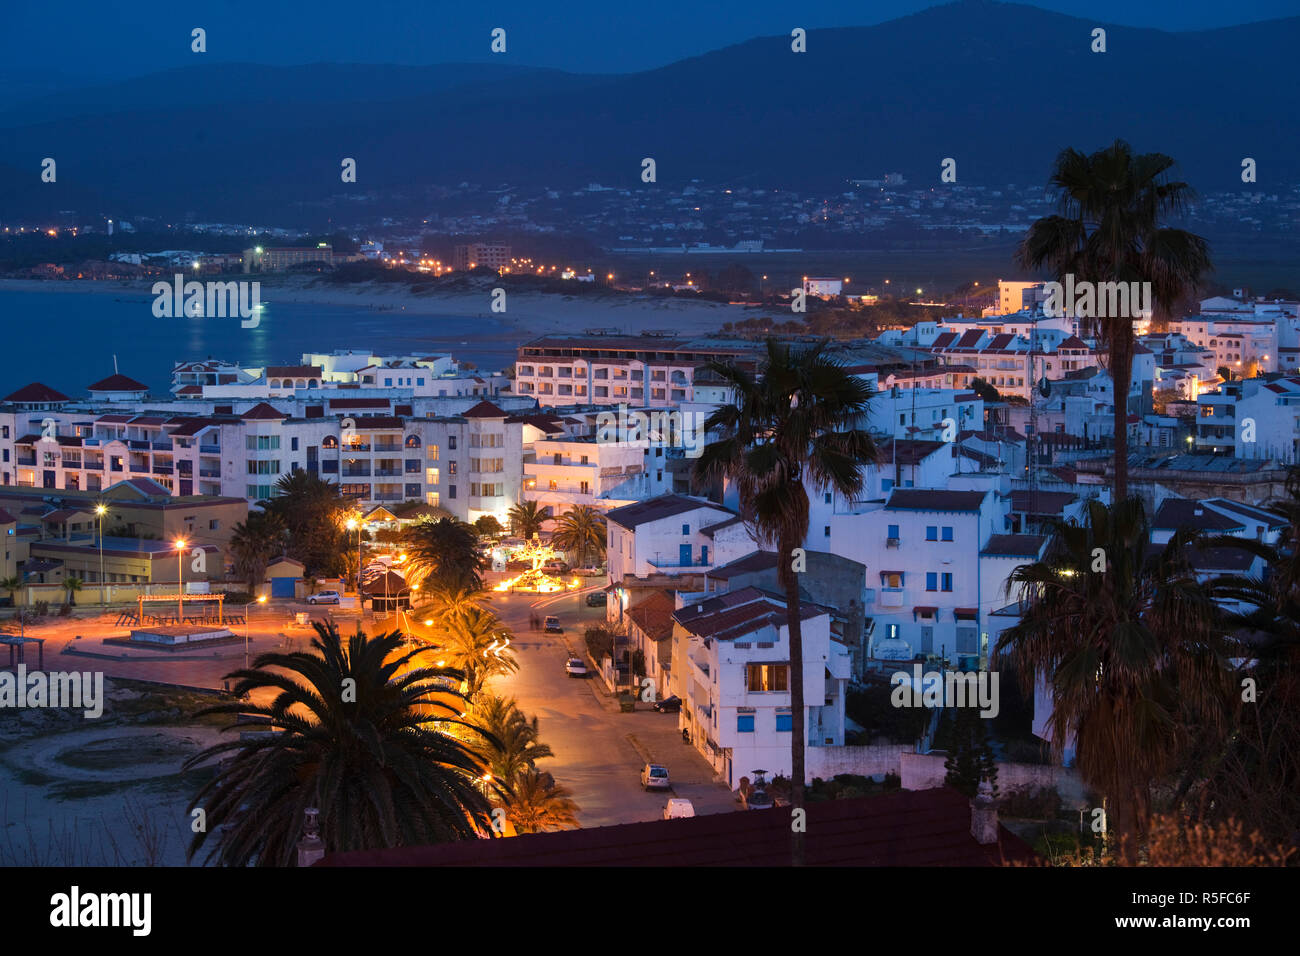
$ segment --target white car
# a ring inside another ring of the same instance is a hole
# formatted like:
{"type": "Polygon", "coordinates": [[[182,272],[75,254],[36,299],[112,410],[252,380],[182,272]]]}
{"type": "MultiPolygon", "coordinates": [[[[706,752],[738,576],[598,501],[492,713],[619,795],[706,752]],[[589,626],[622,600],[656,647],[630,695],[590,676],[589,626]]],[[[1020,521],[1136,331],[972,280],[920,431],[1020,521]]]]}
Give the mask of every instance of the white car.
{"type": "Polygon", "coordinates": [[[670,788],[668,768],[660,765],[645,764],[641,773],[641,783],[644,790],[657,789],[665,790],[670,788]]]}
{"type": "Polygon", "coordinates": [[[695,817],[695,812],[692,802],[686,798],[670,798],[667,803],[663,812],[663,818],[666,819],[695,817]]]}
{"type": "Polygon", "coordinates": [[[324,590],[308,596],[305,602],[311,605],[324,604],[330,604],[337,605],[341,603],[341,596],[339,592],[334,590],[324,590]]]}
{"type": "Polygon", "coordinates": [[[566,659],[565,670],[568,675],[572,677],[586,677],[589,673],[586,664],[581,658],[575,657],[566,659]]]}

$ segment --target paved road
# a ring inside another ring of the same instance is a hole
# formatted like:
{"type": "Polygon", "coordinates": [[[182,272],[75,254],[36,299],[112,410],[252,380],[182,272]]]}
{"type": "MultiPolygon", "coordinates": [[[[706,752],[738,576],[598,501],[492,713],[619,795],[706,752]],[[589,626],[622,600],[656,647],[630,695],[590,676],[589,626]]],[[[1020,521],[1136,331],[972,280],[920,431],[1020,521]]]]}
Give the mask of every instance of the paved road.
{"type": "Polygon", "coordinates": [[[526,714],[538,716],[542,738],[554,750],[555,758],[540,764],[572,791],[581,808],[579,818],[585,827],[660,819],[668,796],[690,797],[699,814],[732,811],[739,807],[725,785],[715,782],[712,769],[694,749],[682,741],[676,714],[659,714],[643,703],[635,713],[623,714],[597,678],[569,678],[563,667],[570,648],[579,652],[585,628],[604,619],[604,609],[586,607],[582,595],[539,599],[522,595],[497,596],[493,602],[501,618],[515,630],[519,672],[492,681],[494,692],[514,697],[526,714]],[[646,792],[640,787],[639,772],[646,760],[669,767],[672,792],[646,792]],[[529,612],[534,610],[559,616],[566,629],[564,635],[546,635],[529,630],[529,612]]]}

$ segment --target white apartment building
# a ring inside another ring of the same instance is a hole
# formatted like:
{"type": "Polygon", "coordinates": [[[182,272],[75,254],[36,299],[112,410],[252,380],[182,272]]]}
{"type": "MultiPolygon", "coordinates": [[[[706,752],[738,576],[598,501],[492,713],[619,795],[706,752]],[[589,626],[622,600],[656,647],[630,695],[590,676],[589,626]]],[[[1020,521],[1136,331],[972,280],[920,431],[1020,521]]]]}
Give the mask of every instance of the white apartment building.
{"type": "Polygon", "coordinates": [[[716,563],[713,539],[703,531],[735,517],[732,511],[706,499],[674,494],[667,494],[607,511],[607,562],[610,585],[619,600],[609,605],[610,617],[620,619],[633,603],[628,589],[637,587],[636,579],[655,580],[701,574],[716,563]]]}
{"type": "Polygon", "coordinates": [[[732,788],[756,770],[790,776],[792,713],[790,681],[803,679],[807,741],[809,748],[844,745],[844,700],[851,667],[848,648],[831,638],[829,610],[814,604],[801,604],[803,660],[792,666],[785,604],[778,598],[752,587],[716,596],[680,594],[674,618],[672,661],[668,689],[683,700],[681,721],[691,732],[692,743],[732,788]]]}
{"type": "Polygon", "coordinates": [[[1215,391],[1201,393],[1197,399],[1198,411],[1196,449],[1248,459],[1272,459],[1287,463],[1300,462],[1300,376],[1271,376],[1222,383],[1215,391]]]}
{"type": "Polygon", "coordinates": [[[558,517],[575,506],[584,505],[606,511],[671,491],[672,475],[666,471],[665,447],[645,447],[639,442],[604,442],[593,436],[536,440],[532,444],[533,460],[524,462],[524,499],[537,502],[547,508],[553,517],[558,517]]]}
{"type": "Polygon", "coordinates": [[[752,359],[756,349],[753,343],[734,344],[723,340],[691,340],[657,335],[625,336],[593,334],[585,337],[543,336],[520,347],[515,366],[515,394],[534,398],[542,406],[582,404],[605,405],[625,404],[656,408],[671,407],[694,400],[693,383],[696,370],[711,359],[752,359]]]}
{"type": "Polygon", "coordinates": [[[136,409],[103,411],[91,403],[64,402],[55,407],[34,408],[11,397],[0,405],[0,483],[17,486],[98,491],[133,477],[152,479],[177,496],[199,494],[246,498],[253,502],[271,496],[279,478],[301,468],[339,484],[342,495],[361,506],[414,500],[443,508],[469,522],[490,513],[503,522],[522,492],[522,420],[490,402],[461,399],[458,414],[418,417],[362,409],[310,406],[308,415],[292,414],[262,401],[238,411],[233,407],[208,404],[202,413],[193,400],[138,404],[136,409]]]}

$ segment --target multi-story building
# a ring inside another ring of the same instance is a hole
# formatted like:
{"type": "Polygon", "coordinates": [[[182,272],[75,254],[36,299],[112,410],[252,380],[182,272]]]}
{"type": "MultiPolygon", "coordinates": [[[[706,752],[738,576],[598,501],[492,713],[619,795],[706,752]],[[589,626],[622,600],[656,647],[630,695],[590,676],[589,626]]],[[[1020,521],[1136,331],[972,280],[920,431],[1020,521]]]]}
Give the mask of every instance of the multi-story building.
{"type": "Polygon", "coordinates": [[[459,244],[454,247],[453,258],[453,266],[455,270],[466,270],[478,267],[499,270],[509,267],[511,260],[511,248],[508,244],[491,242],[478,242],[480,243],[459,244]]]}
{"type": "Polygon", "coordinates": [[[1300,377],[1276,375],[1224,382],[1215,391],[1202,393],[1197,397],[1198,412],[1196,442],[1197,450],[1229,455],[1242,459],[1270,459],[1285,463],[1300,462],[1300,377]]]}
{"type": "Polygon", "coordinates": [[[546,335],[520,346],[515,367],[515,393],[533,398],[542,406],[584,404],[665,408],[692,401],[695,371],[710,360],[730,358],[755,363],[759,347],[756,343],[703,339],[694,340],[652,335],[626,336],[593,334],[582,337],[546,335]]]}
{"type": "Polygon", "coordinates": [[[791,773],[792,680],[803,680],[806,740],[811,748],[844,745],[844,699],[850,672],[849,649],[831,637],[829,609],[812,603],[800,604],[800,620],[803,639],[803,660],[792,665],[785,603],[780,598],[752,586],[718,596],[679,594],[680,607],[674,614],[673,649],[668,688],[683,701],[681,719],[691,734],[692,742],[731,788],[758,769],[787,776],[791,773]]]}

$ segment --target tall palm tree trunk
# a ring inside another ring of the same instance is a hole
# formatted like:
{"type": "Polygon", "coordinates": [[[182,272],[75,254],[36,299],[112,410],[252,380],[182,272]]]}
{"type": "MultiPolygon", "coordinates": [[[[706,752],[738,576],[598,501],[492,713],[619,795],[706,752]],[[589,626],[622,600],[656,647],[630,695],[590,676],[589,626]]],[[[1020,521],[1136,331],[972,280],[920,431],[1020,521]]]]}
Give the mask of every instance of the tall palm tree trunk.
{"type": "MultiPolygon", "coordinates": [[[[803,654],[798,577],[794,571],[792,554],[799,542],[783,541],[780,551],[782,558],[780,578],[785,590],[787,618],[790,647],[790,688],[792,713],[791,764],[791,810],[805,807],[805,781],[806,777],[805,756],[806,738],[803,654]]],[[[792,828],[792,866],[803,866],[805,861],[805,846],[802,828],[792,828]]]]}
{"type": "Polygon", "coordinates": [[[1114,391],[1114,503],[1120,503],[1128,497],[1128,401],[1132,375],[1133,335],[1130,328],[1116,335],[1111,348],[1111,373],[1114,391]]]}

